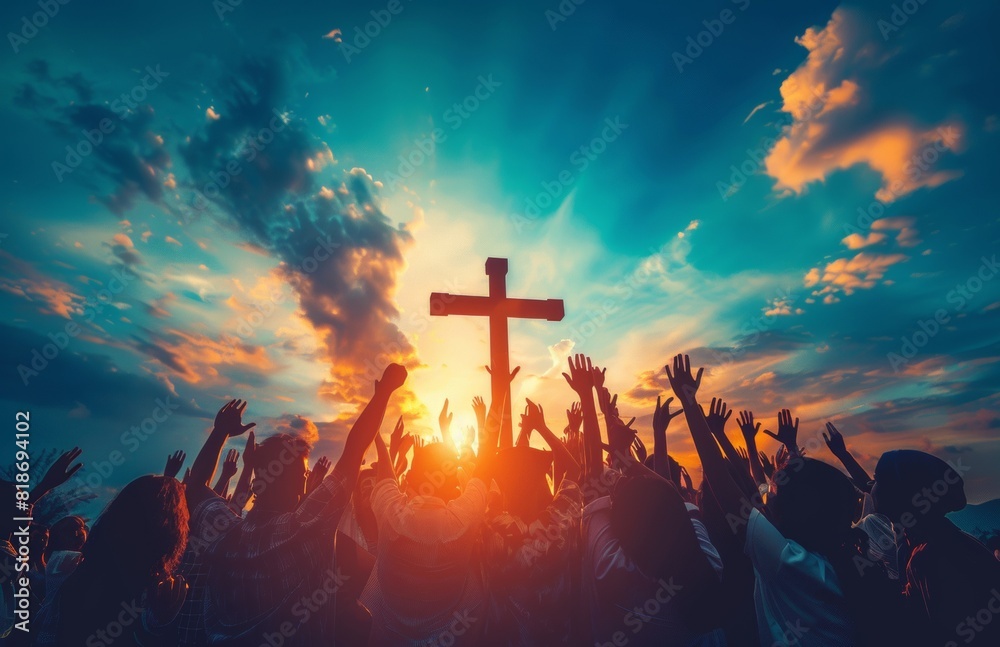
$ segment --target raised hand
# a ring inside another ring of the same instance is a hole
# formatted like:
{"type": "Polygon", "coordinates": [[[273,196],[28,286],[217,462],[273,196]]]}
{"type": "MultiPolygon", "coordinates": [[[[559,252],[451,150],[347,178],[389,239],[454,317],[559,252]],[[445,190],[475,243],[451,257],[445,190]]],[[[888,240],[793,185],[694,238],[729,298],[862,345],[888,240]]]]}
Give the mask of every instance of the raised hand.
{"type": "Polygon", "coordinates": [[[77,446],[72,449],[63,453],[55,460],[29,495],[29,502],[33,503],[52,490],[67,482],[76,472],[82,468],[82,463],[71,465],[83,452],[77,446]]]}
{"type": "Polygon", "coordinates": [[[402,416],[401,415],[398,419],[390,436],[390,440],[388,449],[390,457],[394,462],[399,453],[405,428],[402,416]]]}
{"type": "Polygon", "coordinates": [[[799,419],[795,418],[793,423],[791,412],[787,409],[782,409],[778,415],[778,431],[776,434],[768,430],[764,430],[764,433],[781,443],[787,448],[790,454],[794,455],[798,453],[797,438],[799,419]]]}
{"type": "Polygon", "coordinates": [[[462,444],[463,448],[471,448],[476,440],[477,434],[476,428],[468,424],[464,429],[464,434],[462,444]]]}
{"type": "Polygon", "coordinates": [[[729,419],[733,415],[733,410],[728,408],[726,403],[720,398],[713,398],[710,405],[709,415],[706,418],[710,429],[717,438],[724,435],[725,426],[729,419]]]}
{"type": "MultiPolygon", "coordinates": [[[[326,456],[322,456],[313,467],[307,479],[306,488],[307,493],[311,492],[319,486],[326,476],[331,466],[330,460],[326,456]]],[[[380,435],[375,438],[381,439],[380,435]]]]}
{"type": "Polygon", "coordinates": [[[680,469],[680,473],[683,480],[684,485],[685,489],[692,493],[694,493],[693,483],[690,475],[685,467],[681,466],[680,469]]]}
{"type": "Polygon", "coordinates": [[[228,479],[235,475],[238,471],[238,467],[239,451],[232,449],[227,452],[225,460],[223,462],[221,469],[221,478],[228,479]]]}
{"type": "Polygon", "coordinates": [[[749,455],[746,449],[739,446],[736,450],[740,457],[743,461],[749,464],[749,455]]]}
{"type": "Polygon", "coordinates": [[[446,442],[450,440],[450,428],[454,414],[448,412],[449,400],[446,398],[442,409],[438,417],[439,427],[441,431],[442,437],[446,442]]]}
{"type": "Polygon", "coordinates": [[[472,401],[472,406],[477,422],[478,427],[482,429],[485,425],[487,413],[487,407],[482,397],[479,396],[475,396],[472,401]]]}
{"type": "Polygon", "coordinates": [[[589,368],[591,372],[593,383],[595,388],[599,389],[604,388],[606,376],[606,368],[600,368],[596,366],[590,366],[589,368]]]}
{"type": "Polygon", "coordinates": [[[590,358],[582,354],[577,354],[574,359],[572,356],[568,358],[569,370],[569,374],[565,373],[562,374],[571,388],[580,395],[588,393],[594,386],[593,367],[590,358]]]}
{"type": "Polygon", "coordinates": [[[179,450],[168,456],[164,472],[164,476],[175,479],[186,458],[185,452],[179,450]]]}
{"type": "Polygon", "coordinates": [[[743,410],[738,418],[738,424],[741,430],[744,440],[748,447],[755,446],[756,440],[756,434],[760,431],[761,423],[755,423],[752,411],[747,410],[743,410]]]}
{"type": "Polygon", "coordinates": [[[581,403],[575,401],[571,406],[571,408],[566,410],[569,429],[572,433],[579,433],[583,420],[583,412],[581,403]]]}
{"type": "Polygon", "coordinates": [[[377,393],[382,393],[389,394],[402,386],[407,378],[407,371],[405,367],[396,363],[391,363],[385,367],[381,380],[376,380],[375,385],[375,389],[377,393]]]}
{"type": "Polygon", "coordinates": [[[777,469],[783,469],[790,457],[790,454],[787,447],[784,445],[780,446],[775,455],[773,461],[777,469]]]}
{"type": "Polygon", "coordinates": [[[636,435],[633,440],[632,444],[632,448],[638,461],[641,463],[645,462],[648,455],[646,447],[641,439],[636,435]]]}
{"type": "Polygon", "coordinates": [[[652,423],[654,434],[665,434],[672,419],[684,413],[680,408],[672,414],[669,410],[670,403],[675,399],[672,397],[668,398],[665,403],[661,403],[661,396],[658,396],[656,406],[654,410],[652,423]]]}
{"type": "Polygon", "coordinates": [[[395,459],[395,472],[397,476],[405,472],[408,465],[408,452],[414,445],[414,438],[411,434],[407,433],[401,437],[399,448],[399,451],[395,459]]]}
{"type": "Polygon", "coordinates": [[[765,452],[761,451],[760,450],[759,455],[760,461],[765,475],[770,479],[775,470],[775,465],[773,461],[767,456],[765,452]]]}
{"type": "Polygon", "coordinates": [[[682,404],[695,402],[695,396],[700,385],[704,369],[699,367],[696,376],[692,374],[689,355],[678,354],[673,360],[673,373],[669,365],[665,366],[669,382],[674,392],[681,400],[682,404]]]}
{"type": "Polygon", "coordinates": [[[183,576],[178,574],[172,577],[166,577],[151,587],[147,593],[147,607],[152,615],[153,622],[158,626],[163,626],[172,622],[180,611],[186,598],[188,590],[188,585],[183,576]]]}
{"type": "Polygon", "coordinates": [[[226,437],[235,437],[243,434],[254,427],[257,423],[251,423],[244,425],[242,422],[242,415],[246,408],[248,403],[239,399],[234,399],[229,402],[219,410],[215,419],[215,428],[220,431],[225,433],[226,437]]]}
{"type": "Polygon", "coordinates": [[[823,438],[831,452],[836,457],[840,457],[846,454],[847,450],[845,441],[842,435],[831,422],[826,422],[827,433],[823,433],[823,438]]]}
{"type": "Polygon", "coordinates": [[[872,478],[865,469],[849,451],[842,435],[831,422],[826,422],[827,433],[822,434],[829,449],[834,455],[845,467],[859,489],[870,493],[872,478]]]}

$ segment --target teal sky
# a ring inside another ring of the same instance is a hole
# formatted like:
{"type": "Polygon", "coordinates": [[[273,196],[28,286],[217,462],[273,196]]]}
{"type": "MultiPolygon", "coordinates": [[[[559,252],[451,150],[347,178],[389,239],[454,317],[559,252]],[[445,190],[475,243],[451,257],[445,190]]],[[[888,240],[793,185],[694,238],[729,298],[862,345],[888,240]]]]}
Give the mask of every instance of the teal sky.
{"type": "MultiPolygon", "coordinates": [[[[886,448],[917,447],[967,465],[970,501],[1000,497],[1000,363],[1000,273],[995,179],[998,127],[996,5],[987,1],[914,4],[810,2],[563,3],[529,2],[480,4],[410,1],[364,3],[89,3],[75,0],[33,31],[37,3],[9,2],[0,12],[7,40],[0,91],[5,138],[0,256],[4,346],[0,398],[4,412],[31,410],[38,447],[83,446],[90,475],[117,450],[126,460],[93,482],[104,496],[139,474],[158,470],[174,448],[195,455],[217,409],[231,397],[245,397],[262,433],[292,427],[314,438],[319,454],[336,455],[346,429],[385,361],[403,361],[411,368],[408,390],[395,405],[415,432],[432,433],[437,410],[448,396],[460,425],[473,422],[468,400],[487,391],[488,332],[484,320],[428,317],[430,291],[485,294],[487,256],[510,258],[509,293],[566,300],[565,321],[511,323],[512,364],[523,366],[514,397],[539,399],[556,426],[572,396],[559,374],[568,352],[587,352],[607,370],[623,410],[647,428],[653,401],[666,387],[661,367],[673,353],[688,352],[708,370],[704,390],[772,421],[780,406],[796,410],[811,454],[829,458],[817,437],[824,421],[834,419],[868,468],[886,448]],[[136,444],[132,431],[167,400],[175,408],[136,444]]],[[[671,451],[694,461],[690,442],[680,421],[670,434],[671,451]]]]}

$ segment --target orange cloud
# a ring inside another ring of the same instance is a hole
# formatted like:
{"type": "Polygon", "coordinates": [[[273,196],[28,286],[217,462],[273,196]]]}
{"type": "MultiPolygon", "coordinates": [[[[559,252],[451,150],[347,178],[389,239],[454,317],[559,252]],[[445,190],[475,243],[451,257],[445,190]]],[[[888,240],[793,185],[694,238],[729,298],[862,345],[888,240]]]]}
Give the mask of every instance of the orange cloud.
{"type": "Polygon", "coordinates": [[[962,127],[956,123],[943,123],[931,128],[914,126],[911,117],[902,114],[876,122],[861,118],[869,90],[858,78],[862,70],[877,68],[881,59],[892,55],[861,24],[861,19],[849,10],[836,9],[827,25],[821,29],[810,28],[795,41],[808,50],[807,59],[781,84],[782,110],[791,115],[793,120],[765,159],[766,172],[776,180],[775,188],[786,193],[802,193],[810,183],[822,181],[835,171],[863,164],[882,175],[882,183],[875,197],[886,204],[921,187],[938,186],[958,176],[960,172],[935,170],[934,163],[947,151],[956,152],[962,139],[962,127]],[[862,129],[854,125],[860,121],[869,125],[862,129]]]}
{"type": "Polygon", "coordinates": [[[905,261],[908,257],[902,254],[874,254],[862,252],[849,259],[838,259],[826,265],[823,269],[813,268],[804,277],[804,287],[820,287],[811,294],[815,296],[827,295],[823,302],[832,303],[837,301],[836,293],[848,295],[859,289],[869,289],[875,286],[877,281],[883,278],[888,268],[893,265],[905,261]]]}

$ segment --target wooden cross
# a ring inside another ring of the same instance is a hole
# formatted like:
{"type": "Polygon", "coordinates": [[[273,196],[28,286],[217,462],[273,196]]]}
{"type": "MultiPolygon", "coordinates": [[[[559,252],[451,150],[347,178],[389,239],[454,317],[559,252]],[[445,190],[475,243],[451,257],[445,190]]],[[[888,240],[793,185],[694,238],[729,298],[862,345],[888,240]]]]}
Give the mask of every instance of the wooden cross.
{"type": "Polygon", "coordinates": [[[508,318],[541,319],[558,322],[564,318],[564,302],[558,299],[537,300],[508,298],[506,292],[506,277],[509,262],[504,258],[488,258],[485,265],[485,272],[489,277],[489,296],[471,296],[434,293],[430,294],[430,315],[435,316],[461,315],[488,316],[490,328],[491,384],[493,402],[504,402],[500,436],[500,448],[513,447],[513,435],[511,409],[508,322],[508,318]]]}

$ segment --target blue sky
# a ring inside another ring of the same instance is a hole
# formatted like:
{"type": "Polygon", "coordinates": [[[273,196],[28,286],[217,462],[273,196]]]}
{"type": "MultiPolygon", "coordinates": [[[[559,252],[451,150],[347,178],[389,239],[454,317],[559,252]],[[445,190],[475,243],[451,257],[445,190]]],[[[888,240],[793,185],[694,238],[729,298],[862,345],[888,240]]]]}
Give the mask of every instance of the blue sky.
{"type": "MultiPolygon", "coordinates": [[[[408,389],[395,405],[413,430],[431,434],[434,415],[447,396],[460,424],[473,422],[467,401],[487,391],[488,332],[483,320],[428,317],[429,292],[486,293],[485,257],[510,257],[510,294],[566,300],[565,321],[512,323],[512,363],[523,367],[514,395],[541,400],[555,426],[572,397],[557,368],[570,351],[588,352],[608,371],[623,408],[646,428],[667,357],[682,350],[707,367],[706,396],[720,394],[771,422],[779,406],[797,410],[814,454],[827,454],[817,440],[823,421],[834,419],[869,467],[887,448],[915,446],[966,464],[972,501],[1000,496],[998,476],[1000,283],[993,281],[1000,225],[992,188],[998,133],[998,99],[994,80],[996,7],[988,3],[691,2],[676,6],[599,2],[559,3],[314,3],[244,1],[238,5],[186,2],[158,5],[68,3],[33,32],[37,3],[9,2],[1,12],[7,35],[0,112],[6,127],[0,289],[5,343],[0,398],[4,411],[31,410],[38,446],[84,446],[90,475],[116,450],[127,458],[97,482],[103,496],[141,473],[159,470],[171,450],[197,451],[216,409],[231,397],[245,397],[262,433],[291,427],[315,438],[318,452],[334,455],[378,368],[391,358],[412,368],[408,389]],[[168,399],[173,409],[137,447],[129,434],[168,399]],[[31,367],[33,351],[66,340],[41,371],[31,367]],[[107,131],[89,150],[84,130],[101,131],[107,131]]],[[[681,424],[670,433],[671,451],[692,459],[692,446],[681,424]]]]}

